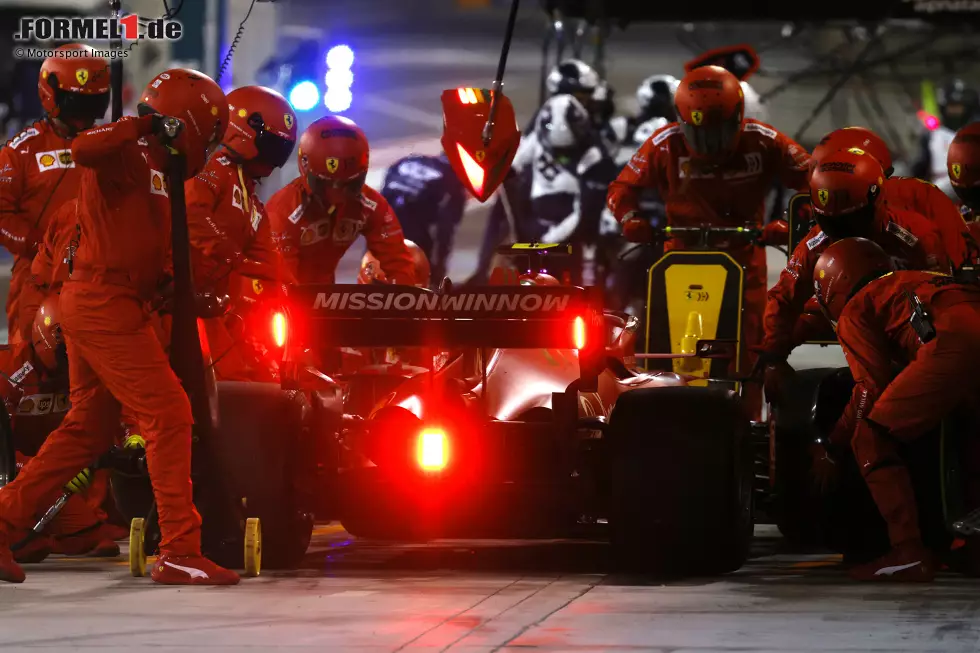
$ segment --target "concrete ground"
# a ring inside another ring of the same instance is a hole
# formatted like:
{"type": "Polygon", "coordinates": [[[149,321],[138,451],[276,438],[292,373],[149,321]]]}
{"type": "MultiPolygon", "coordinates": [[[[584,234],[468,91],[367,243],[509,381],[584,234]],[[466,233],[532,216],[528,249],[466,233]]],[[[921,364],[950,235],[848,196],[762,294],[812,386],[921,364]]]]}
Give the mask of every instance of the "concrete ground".
{"type": "Polygon", "coordinates": [[[337,526],[321,527],[300,571],[263,573],[233,588],[167,588],[130,576],[125,561],[55,558],[29,567],[26,584],[0,587],[0,650],[7,652],[116,651],[151,650],[161,653],[192,651],[455,651],[477,653],[504,651],[641,651],[655,653],[828,653],[929,651],[955,653],[980,650],[980,623],[974,582],[946,575],[930,586],[860,585],[847,580],[835,555],[790,556],[777,553],[778,540],[768,528],[757,528],[756,556],[740,571],[724,577],[664,583],[610,573],[605,545],[586,542],[492,542],[442,541],[421,545],[382,545],[352,540],[337,526]]]}

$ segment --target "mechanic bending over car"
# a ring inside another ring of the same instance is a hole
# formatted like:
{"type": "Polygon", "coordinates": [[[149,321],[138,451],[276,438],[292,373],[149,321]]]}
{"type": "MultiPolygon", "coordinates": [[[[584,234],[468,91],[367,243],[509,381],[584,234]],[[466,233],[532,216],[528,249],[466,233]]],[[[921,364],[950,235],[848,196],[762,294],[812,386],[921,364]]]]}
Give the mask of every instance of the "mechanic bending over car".
{"type": "Polygon", "coordinates": [[[783,383],[792,370],[786,361],[792,350],[808,338],[806,332],[796,327],[808,301],[813,295],[814,267],[820,255],[835,241],[849,237],[865,237],[875,242],[908,269],[950,271],[949,261],[935,224],[919,214],[899,209],[883,200],[884,173],[877,159],[860,149],[829,153],[815,166],[810,179],[810,200],[818,222],[795,248],[777,282],[769,291],[764,316],[765,336],[759,348],[759,369],[765,369],[766,395],[778,401],[783,383]]]}
{"type": "Polygon", "coordinates": [[[155,77],[140,96],[139,115],[81,133],[72,142],[72,160],[82,167],[76,213],[80,235],[71,263],[71,275],[62,288],[60,306],[71,374],[71,406],[65,418],[11,484],[0,490],[0,581],[23,582],[25,575],[10,553],[12,535],[28,527],[40,507],[50,505],[66,483],[109,448],[119,428],[120,404],[138,418],[146,442],[147,462],[161,529],[160,554],[150,574],[154,581],[167,584],[236,584],[240,577],[201,556],[200,517],[193,504],[191,478],[191,405],[146,315],[145,304],[157,293],[169,261],[170,208],[166,174],[168,146],[186,156],[188,180],[204,168],[209,154],[220,141],[228,124],[228,101],[219,86],[201,72],[173,68],[155,77]]]}
{"type": "Polygon", "coordinates": [[[410,285],[415,284],[412,256],[404,242],[404,235],[397,217],[385,198],[377,191],[365,184],[369,161],[369,144],[362,130],[348,118],[329,116],[314,121],[304,132],[299,140],[298,161],[300,175],[274,194],[267,204],[267,214],[286,269],[298,283],[334,283],[337,264],[359,235],[364,235],[369,249],[379,260],[391,283],[410,285]]]}
{"type": "MultiPolygon", "coordinates": [[[[431,276],[437,285],[446,277],[456,231],[462,220],[468,197],[467,191],[454,172],[446,155],[442,153],[438,156],[412,155],[401,159],[388,168],[381,191],[396,215],[402,227],[406,240],[415,243],[431,268],[431,276]]],[[[428,287],[430,274],[426,273],[424,286],[428,287]]],[[[418,252],[412,252],[418,266],[418,252]]],[[[420,285],[422,277],[416,276],[416,283],[420,285]]]]}
{"type": "MultiPolygon", "coordinates": [[[[69,386],[67,354],[61,328],[57,294],[46,298],[37,311],[28,340],[2,352],[0,395],[9,416],[18,467],[22,467],[37,451],[45,439],[61,422],[69,407],[69,386]]],[[[91,486],[92,474],[88,472],[73,479],[72,484],[77,491],[40,536],[35,537],[15,553],[16,562],[39,562],[52,553],[72,555],[88,554],[99,557],[116,557],[120,552],[115,540],[126,536],[125,530],[107,523],[107,516],[101,507],[106,493],[91,486]]],[[[26,530],[13,535],[12,542],[26,537],[26,530]]]]}
{"type": "Polygon", "coordinates": [[[848,127],[833,131],[824,136],[811,155],[811,173],[824,158],[837,152],[857,148],[874,157],[883,168],[885,180],[881,187],[882,201],[888,206],[917,213],[929,219],[937,229],[944,248],[954,269],[958,269],[966,264],[974,264],[980,250],[970,236],[966,225],[955,203],[941,190],[933,184],[914,177],[895,177],[891,154],[888,145],[877,134],[863,127],[848,127]]]}
{"type": "MultiPolygon", "coordinates": [[[[717,226],[742,226],[751,222],[761,226],[765,209],[765,200],[777,177],[789,188],[801,189],[806,186],[809,155],[802,147],[771,126],[745,117],[745,98],[739,79],[719,66],[706,66],[693,69],[683,78],[675,94],[678,121],[659,130],[640,148],[610,187],[607,206],[622,224],[625,237],[632,242],[650,242],[653,234],[649,218],[639,211],[639,198],[645,188],[657,188],[665,204],[668,224],[674,226],[698,226],[707,223],[717,226]]],[[[766,252],[753,244],[735,243],[725,249],[746,269],[744,306],[742,322],[742,374],[747,374],[755,362],[753,347],[763,339],[761,320],[765,306],[767,285],[766,252]]],[[[760,419],[762,402],[761,388],[747,383],[746,400],[750,417],[760,419]]],[[[665,249],[683,249],[681,242],[667,242],[665,249]]]]}
{"type": "Polygon", "coordinates": [[[82,56],[63,58],[56,55],[45,59],[41,66],[38,91],[45,118],[24,129],[0,150],[0,244],[14,255],[14,259],[6,308],[8,323],[8,343],[15,344],[29,337],[29,331],[22,331],[23,324],[18,323],[19,304],[24,286],[30,282],[31,261],[51,216],[61,205],[77,196],[81,171],[71,159],[72,139],[80,132],[90,128],[106,114],[110,98],[110,79],[108,63],[86,46],[75,43],[57,47],[58,52],[82,50],[82,56]]]}
{"type": "MultiPolygon", "coordinates": [[[[980,361],[980,285],[958,283],[949,275],[920,271],[894,271],[894,258],[871,240],[847,238],[830,245],[816,262],[814,278],[817,300],[834,325],[855,383],[850,402],[831,433],[825,450],[815,452],[816,475],[834,475],[834,458],[850,445],[862,474],[888,528],[891,550],[878,560],[853,568],[850,575],[859,580],[932,581],[937,567],[921,538],[916,500],[907,468],[896,452],[896,444],[918,438],[934,428],[959,405],[968,401],[975,411],[980,404],[980,389],[975,380],[980,361]],[[893,364],[897,362],[905,367],[893,378],[893,364]]],[[[967,540],[967,571],[980,574],[980,541],[974,536],[967,540]]],[[[975,479],[967,484],[967,505],[980,508],[980,495],[975,479]]]]}
{"type": "MultiPolygon", "coordinates": [[[[256,194],[257,184],[287,162],[293,153],[297,136],[296,117],[287,100],[274,90],[258,86],[246,86],[232,91],[227,97],[230,115],[229,122],[219,149],[199,174],[185,184],[188,223],[194,263],[195,287],[220,297],[230,295],[231,304],[242,310],[239,290],[243,284],[231,282],[240,276],[277,286],[292,281],[287,269],[280,269],[279,258],[265,209],[256,194]]],[[[256,380],[261,371],[252,369],[248,361],[254,358],[245,351],[246,343],[232,336],[228,323],[239,318],[229,315],[204,319],[204,324],[216,376],[220,380],[241,381],[256,380]]]]}

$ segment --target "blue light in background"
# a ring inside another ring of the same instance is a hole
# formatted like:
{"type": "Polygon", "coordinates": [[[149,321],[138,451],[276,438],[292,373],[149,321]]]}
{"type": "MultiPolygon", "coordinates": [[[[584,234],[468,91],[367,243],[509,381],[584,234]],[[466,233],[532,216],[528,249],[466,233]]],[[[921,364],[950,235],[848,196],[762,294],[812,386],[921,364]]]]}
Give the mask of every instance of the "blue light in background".
{"type": "Polygon", "coordinates": [[[350,69],[354,60],[354,54],[351,48],[345,45],[338,45],[331,48],[326,55],[326,64],[328,68],[335,69],[350,69]]]}
{"type": "Polygon", "coordinates": [[[332,68],[326,72],[324,82],[326,87],[349,88],[352,86],[354,77],[352,71],[348,69],[332,68]]]}
{"type": "Polygon", "coordinates": [[[293,86],[288,95],[288,99],[293,108],[298,111],[308,111],[314,108],[320,100],[320,93],[318,88],[314,82],[306,80],[299,82],[293,86]]]}

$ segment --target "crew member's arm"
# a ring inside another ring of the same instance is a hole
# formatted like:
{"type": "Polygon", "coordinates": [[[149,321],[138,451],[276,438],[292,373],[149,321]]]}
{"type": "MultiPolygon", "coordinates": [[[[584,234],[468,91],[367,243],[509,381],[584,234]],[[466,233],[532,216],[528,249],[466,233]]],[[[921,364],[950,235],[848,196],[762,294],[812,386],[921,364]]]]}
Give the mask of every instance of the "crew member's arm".
{"type": "Polygon", "coordinates": [[[387,202],[379,194],[376,199],[377,206],[370,211],[363,233],[367,241],[368,249],[378,260],[381,268],[390,282],[405,285],[415,284],[413,259],[404,241],[404,235],[397,217],[387,202]]]}
{"type": "Polygon", "coordinates": [[[96,127],[80,133],[72,140],[72,159],[77,164],[86,167],[104,169],[114,169],[120,172],[125,172],[134,157],[139,155],[136,147],[138,139],[151,136],[153,126],[153,115],[134,118],[123,118],[116,122],[96,127]]]}
{"type": "Polygon", "coordinates": [[[650,188],[658,189],[662,197],[666,196],[667,183],[664,175],[657,164],[656,153],[662,142],[670,137],[681,128],[677,125],[670,125],[659,130],[637,150],[615,180],[610,185],[606,200],[608,208],[620,223],[638,211],[640,196],[643,191],[650,188]]]}
{"type": "Polygon", "coordinates": [[[818,227],[814,227],[794,250],[776,283],[769,291],[763,322],[765,335],[758,349],[775,359],[787,357],[794,347],[793,328],[804,311],[806,303],[813,295],[813,271],[820,254],[829,238],[818,227]]]}
{"type": "Polygon", "coordinates": [[[24,155],[8,145],[0,149],[0,244],[14,255],[21,256],[31,256],[41,235],[34,230],[30,217],[25,215],[20,207],[20,200],[23,195],[26,181],[26,172],[23,166],[24,155]]]}
{"type": "Polygon", "coordinates": [[[279,266],[279,253],[274,242],[266,209],[258,200],[254,200],[256,204],[254,216],[258,220],[257,224],[253,224],[256,233],[247,244],[244,253],[245,259],[239,266],[238,271],[242,275],[267,281],[291,284],[295,284],[296,280],[291,272],[284,266],[279,266]]]}
{"type": "Polygon", "coordinates": [[[777,147],[777,152],[780,160],[778,168],[779,172],[779,178],[784,187],[800,191],[807,190],[809,183],[809,167],[810,155],[806,150],[787,135],[777,131],[775,140],[777,147]]]}
{"type": "Polygon", "coordinates": [[[223,190],[221,180],[213,170],[207,168],[199,174],[185,183],[185,193],[190,243],[194,254],[195,279],[198,285],[207,286],[216,280],[227,276],[241,255],[237,248],[222,227],[217,215],[222,210],[239,211],[234,207],[221,206],[222,202],[230,202],[230,198],[223,190]]]}
{"type": "Polygon", "coordinates": [[[940,233],[946,253],[954,269],[961,268],[965,263],[970,263],[975,255],[974,248],[970,246],[971,237],[964,219],[956,204],[937,187],[933,184],[925,183],[923,191],[932,220],[940,233]]]}
{"type": "Polygon", "coordinates": [[[299,253],[301,230],[296,221],[290,219],[297,211],[302,212],[303,200],[302,194],[292,186],[287,186],[276,193],[270,198],[265,210],[269,224],[270,234],[278,253],[278,262],[284,277],[298,279],[299,261],[299,253]]]}
{"type": "Polygon", "coordinates": [[[892,368],[888,345],[882,332],[864,316],[875,309],[870,302],[870,296],[865,293],[864,299],[869,305],[848,307],[837,325],[837,334],[855,383],[849,403],[829,436],[830,445],[839,448],[848,448],[858,422],[869,415],[874,403],[890,380],[892,368]]]}

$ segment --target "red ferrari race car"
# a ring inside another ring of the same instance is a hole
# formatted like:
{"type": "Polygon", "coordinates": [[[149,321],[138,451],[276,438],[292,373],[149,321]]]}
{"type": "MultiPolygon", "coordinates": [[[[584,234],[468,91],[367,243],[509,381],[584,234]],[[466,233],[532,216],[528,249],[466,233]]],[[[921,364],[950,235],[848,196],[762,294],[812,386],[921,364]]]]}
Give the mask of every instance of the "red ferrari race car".
{"type": "MultiPolygon", "coordinates": [[[[287,310],[288,329],[281,379],[284,389],[303,391],[309,398],[321,450],[317,453],[322,497],[317,516],[338,518],[354,536],[385,539],[609,536],[616,560],[629,569],[671,574],[721,573],[740,568],[748,554],[753,525],[750,424],[731,389],[688,385],[690,378],[673,372],[642,373],[632,366],[633,343],[640,323],[633,317],[603,311],[596,289],[518,284],[455,289],[446,284],[437,292],[408,286],[316,285],[291,289],[287,310]],[[405,380],[362,417],[345,414],[343,386],[317,368],[317,353],[344,347],[426,347],[452,353],[446,366],[405,380]]],[[[723,341],[701,341],[694,356],[731,359],[734,347],[723,341]]]]}

